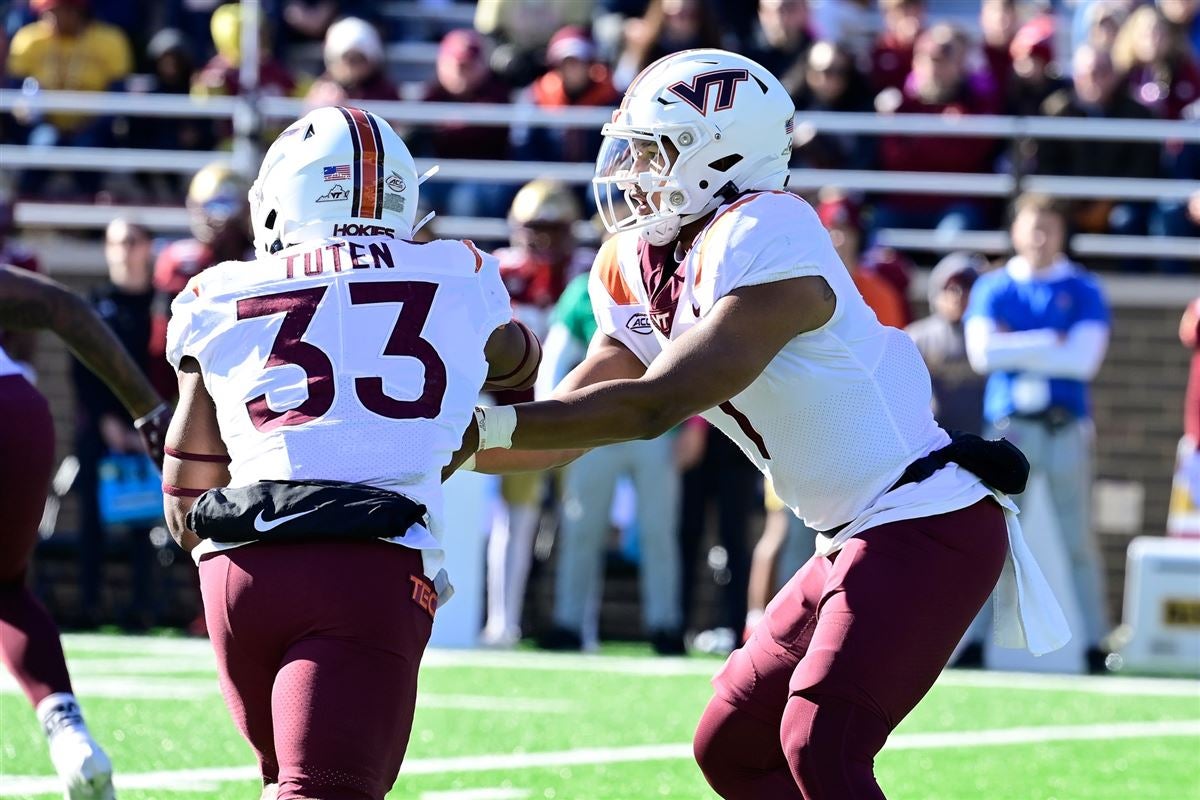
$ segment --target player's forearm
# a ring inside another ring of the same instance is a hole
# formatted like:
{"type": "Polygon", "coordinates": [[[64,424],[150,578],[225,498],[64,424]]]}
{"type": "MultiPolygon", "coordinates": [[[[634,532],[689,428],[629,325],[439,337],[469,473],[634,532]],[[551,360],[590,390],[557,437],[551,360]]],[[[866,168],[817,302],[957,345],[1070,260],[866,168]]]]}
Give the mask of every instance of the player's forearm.
{"type": "Polygon", "coordinates": [[[145,416],[164,402],[144,374],[118,340],[105,327],[101,326],[87,334],[69,337],[64,332],[63,337],[72,351],[85,365],[103,380],[134,419],[145,416]]]}
{"type": "Polygon", "coordinates": [[[540,472],[564,466],[574,461],[586,453],[588,449],[542,450],[524,450],[490,449],[476,453],[476,460],[473,472],[488,474],[507,474],[525,472],[540,472]]]}
{"type": "Polygon", "coordinates": [[[195,502],[195,497],[183,497],[165,496],[164,501],[164,514],[169,532],[178,545],[186,552],[191,552],[200,542],[200,538],[186,525],[186,516],[195,502]]]}
{"type": "Polygon", "coordinates": [[[37,337],[34,331],[7,331],[4,340],[4,347],[9,356],[18,362],[32,363],[36,352],[37,337]]]}
{"type": "Polygon", "coordinates": [[[6,268],[0,272],[0,326],[26,330],[48,329],[59,335],[82,363],[106,383],[133,417],[137,418],[145,415],[161,404],[162,400],[117,338],[84,300],[63,286],[41,276],[20,276],[6,268]]]}
{"type": "Polygon", "coordinates": [[[554,450],[588,448],[638,439],[653,439],[702,409],[680,397],[681,393],[664,391],[661,382],[641,379],[611,381],[587,387],[558,399],[515,406],[518,422],[511,441],[513,449],[554,450]]]}

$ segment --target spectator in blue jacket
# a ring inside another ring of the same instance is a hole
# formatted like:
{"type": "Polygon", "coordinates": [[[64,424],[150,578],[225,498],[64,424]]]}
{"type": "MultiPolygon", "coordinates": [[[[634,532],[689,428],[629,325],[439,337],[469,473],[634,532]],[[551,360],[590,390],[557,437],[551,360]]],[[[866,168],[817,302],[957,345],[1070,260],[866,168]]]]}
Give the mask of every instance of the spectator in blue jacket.
{"type": "Polygon", "coordinates": [[[984,417],[992,435],[1003,435],[1022,449],[1031,463],[1032,476],[1042,475],[1047,482],[1058,531],[1069,558],[1073,587],[1082,617],[1088,666],[1091,671],[1103,671],[1106,654],[1100,644],[1109,629],[1100,549],[1089,520],[1094,436],[1088,389],[1103,360],[1109,338],[1110,313],[1099,282],[1065,256],[1066,220],[1063,210],[1047,197],[1026,194],[1017,200],[1011,230],[1015,256],[1001,269],[982,275],[973,287],[966,316],[965,341],[968,358],[976,371],[988,375],[984,399],[984,417]]]}

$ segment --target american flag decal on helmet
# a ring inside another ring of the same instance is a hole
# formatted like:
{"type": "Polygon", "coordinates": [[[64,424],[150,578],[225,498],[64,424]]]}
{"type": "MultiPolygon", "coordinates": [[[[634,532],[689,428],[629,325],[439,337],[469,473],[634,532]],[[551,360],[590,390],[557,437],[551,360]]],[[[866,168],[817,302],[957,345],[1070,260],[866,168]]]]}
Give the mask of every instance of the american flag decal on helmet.
{"type": "Polygon", "coordinates": [[[354,153],[350,179],[353,185],[351,192],[351,216],[381,219],[384,208],[384,152],[382,138],[375,119],[360,109],[339,108],[349,127],[354,153]]]}
{"type": "Polygon", "coordinates": [[[794,117],[789,117],[785,123],[785,133],[789,135],[793,134],[794,130],[794,117]]]}

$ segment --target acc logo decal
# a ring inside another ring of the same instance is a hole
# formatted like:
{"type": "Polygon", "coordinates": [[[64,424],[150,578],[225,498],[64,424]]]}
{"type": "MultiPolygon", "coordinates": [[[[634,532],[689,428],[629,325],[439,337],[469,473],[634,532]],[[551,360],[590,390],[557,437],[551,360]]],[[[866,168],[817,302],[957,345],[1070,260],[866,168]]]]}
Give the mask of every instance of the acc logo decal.
{"type": "Polygon", "coordinates": [[[727,110],[732,107],[738,84],[749,79],[749,72],[744,69],[726,69],[695,75],[690,84],[680,81],[668,87],[668,90],[695,108],[703,115],[707,114],[708,97],[710,88],[717,87],[717,98],[713,111],[727,110]]]}
{"type": "Polygon", "coordinates": [[[325,194],[318,197],[315,202],[319,203],[324,202],[332,202],[349,200],[350,196],[349,191],[339,184],[335,184],[335,186],[331,187],[325,194]]]}
{"type": "Polygon", "coordinates": [[[405,180],[394,171],[392,171],[385,181],[387,187],[396,192],[404,192],[406,188],[405,180]]]}
{"type": "Polygon", "coordinates": [[[626,323],[626,327],[633,332],[644,335],[649,335],[652,331],[651,325],[648,315],[644,313],[637,313],[630,318],[626,323]]]}

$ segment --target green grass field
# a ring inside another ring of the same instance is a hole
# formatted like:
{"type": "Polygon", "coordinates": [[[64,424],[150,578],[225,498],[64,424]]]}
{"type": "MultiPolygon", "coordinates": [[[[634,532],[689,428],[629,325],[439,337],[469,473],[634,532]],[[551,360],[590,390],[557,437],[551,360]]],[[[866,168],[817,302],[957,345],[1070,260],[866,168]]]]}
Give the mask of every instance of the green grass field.
{"type": "MultiPolygon", "coordinates": [[[[529,651],[513,653],[431,651],[422,670],[421,697],[407,760],[390,798],[456,800],[712,798],[691,758],[690,737],[710,692],[708,679],[720,663],[709,659],[657,659],[629,646],[597,656],[558,656],[529,651]]],[[[990,673],[947,672],[926,700],[898,730],[877,761],[877,774],[889,798],[1023,800],[1200,800],[1200,682],[1106,677],[1076,678],[990,673]]],[[[94,734],[107,747],[117,767],[119,797],[128,800],[249,800],[257,797],[256,773],[249,749],[234,730],[217,691],[212,653],[206,641],[80,635],[65,637],[78,692],[94,734]]],[[[0,675],[0,798],[61,798],[32,711],[7,674],[0,675]]]]}

